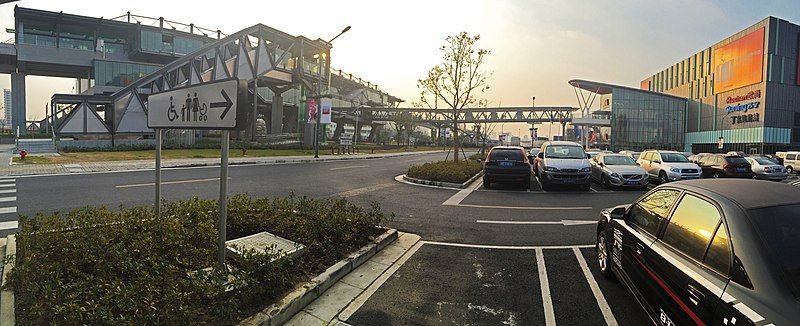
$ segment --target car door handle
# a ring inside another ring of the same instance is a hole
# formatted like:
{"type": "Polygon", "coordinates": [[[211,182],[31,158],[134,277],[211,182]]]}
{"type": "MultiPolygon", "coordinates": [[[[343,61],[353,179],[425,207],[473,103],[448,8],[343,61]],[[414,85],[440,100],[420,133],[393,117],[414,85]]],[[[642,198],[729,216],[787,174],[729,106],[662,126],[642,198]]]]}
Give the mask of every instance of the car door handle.
{"type": "Polygon", "coordinates": [[[640,243],[637,243],[635,249],[636,254],[640,256],[642,255],[644,249],[644,245],[640,243]]]}
{"type": "Polygon", "coordinates": [[[687,287],[687,291],[689,300],[693,305],[698,306],[703,300],[705,296],[703,293],[698,290],[692,285],[688,285],[687,287]]]}

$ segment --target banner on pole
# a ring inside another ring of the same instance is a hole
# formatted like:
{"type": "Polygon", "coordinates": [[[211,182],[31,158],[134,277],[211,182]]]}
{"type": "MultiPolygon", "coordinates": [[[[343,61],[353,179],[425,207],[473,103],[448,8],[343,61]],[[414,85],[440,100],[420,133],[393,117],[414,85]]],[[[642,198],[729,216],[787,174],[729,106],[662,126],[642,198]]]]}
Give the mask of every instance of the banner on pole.
{"type": "Polygon", "coordinates": [[[307,110],[307,123],[310,124],[316,124],[317,120],[318,109],[317,106],[317,100],[313,98],[309,98],[306,102],[307,110]]]}
{"type": "Polygon", "coordinates": [[[324,124],[330,124],[332,121],[332,99],[330,98],[322,98],[321,101],[321,123],[324,124]]]}

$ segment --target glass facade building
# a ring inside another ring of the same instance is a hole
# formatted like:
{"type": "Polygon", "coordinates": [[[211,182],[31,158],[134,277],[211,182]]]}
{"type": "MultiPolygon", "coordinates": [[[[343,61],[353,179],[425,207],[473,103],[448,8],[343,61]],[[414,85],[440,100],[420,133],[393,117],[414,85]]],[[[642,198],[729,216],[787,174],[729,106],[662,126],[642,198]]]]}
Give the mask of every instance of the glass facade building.
{"type": "Polygon", "coordinates": [[[102,60],[94,60],[93,65],[94,77],[96,86],[111,86],[124,87],[149,74],[159,69],[161,66],[157,65],[126,62],[121,62],[102,60]]]}
{"type": "Polygon", "coordinates": [[[633,150],[638,151],[655,148],[679,150],[683,148],[685,128],[685,117],[686,103],[685,99],[648,92],[623,88],[613,88],[611,95],[611,149],[615,151],[624,150],[633,150]]]}
{"type": "Polygon", "coordinates": [[[204,42],[200,40],[171,34],[166,32],[147,30],[143,29],[140,33],[139,50],[143,52],[162,53],[180,55],[185,55],[195,51],[203,46],[204,42]]]}

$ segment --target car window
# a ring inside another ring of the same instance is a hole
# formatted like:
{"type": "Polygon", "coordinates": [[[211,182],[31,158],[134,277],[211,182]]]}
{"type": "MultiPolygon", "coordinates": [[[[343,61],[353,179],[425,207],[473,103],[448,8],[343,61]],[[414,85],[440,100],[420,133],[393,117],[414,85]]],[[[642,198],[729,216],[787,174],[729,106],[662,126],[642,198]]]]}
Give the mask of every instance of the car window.
{"type": "Polygon", "coordinates": [[[689,162],[687,158],[683,155],[678,153],[660,153],[660,154],[662,158],[662,162],[689,162]]]}
{"type": "Polygon", "coordinates": [[[656,234],[660,225],[661,220],[666,219],[670,209],[679,196],[679,190],[664,189],[653,192],[632,207],[628,215],[629,221],[652,235],[656,234]]]}
{"type": "Polygon", "coordinates": [[[495,149],[490,152],[489,159],[491,161],[507,160],[518,161],[525,161],[521,150],[513,149],[495,149]]]}
{"type": "Polygon", "coordinates": [[[785,160],[796,160],[797,156],[796,154],[787,154],[785,158],[785,160]]]}
{"type": "Polygon", "coordinates": [[[607,165],[636,165],[635,161],[630,157],[628,156],[604,156],[603,158],[602,156],[603,163],[607,165]]]}
{"type": "Polygon", "coordinates": [[[548,158],[553,158],[576,159],[582,159],[586,158],[586,154],[580,146],[570,145],[551,145],[546,148],[545,156],[548,158]]]}
{"type": "Polygon", "coordinates": [[[748,211],[748,215],[760,236],[763,244],[767,250],[772,252],[773,258],[772,262],[783,271],[788,286],[796,297],[800,299],[800,254],[800,218],[800,204],[794,204],[756,209],[748,211]]]}
{"type": "Polygon", "coordinates": [[[751,159],[761,165],[778,165],[778,163],[777,162],[767,158],[763,157],[758,157],[751,159]]]}
{"type": "Polygon", "coordinates": [[[726,159],[728,163],[733,164],[743,164],[745,163],[750,164],[742,157],[727,157],[726,159]]]}
{"type": "Polygon", "coordinates": [[[660,157],[659,153],[655,152],[653,152],[651,157],[651,161],[657,161],[655,160],[661,161],[661,157],[660,157]]]}
{"type": "Polygon", "coordinates": [[[695,196],[686,194],[677,206],[671,218],[663,236],[662,241],[689,256],[701,262],[712,237],[721,219],[721,215],[716,207],[707,201],[695,196]]]}
{"type": "Polygon", "coordinates": [[[650,161],[651,157],[652,157],[652,153],[651,152],[647,152],[640,155],[641,159],[645,161],[650,161]]]}
{"type": "Polygon", "coordinates": [[[721,274],[727,276],[731,265],[731,257],[729,240],[726,227],[722,222],[718,228],[704,259],[704,263],[721,274]]]}

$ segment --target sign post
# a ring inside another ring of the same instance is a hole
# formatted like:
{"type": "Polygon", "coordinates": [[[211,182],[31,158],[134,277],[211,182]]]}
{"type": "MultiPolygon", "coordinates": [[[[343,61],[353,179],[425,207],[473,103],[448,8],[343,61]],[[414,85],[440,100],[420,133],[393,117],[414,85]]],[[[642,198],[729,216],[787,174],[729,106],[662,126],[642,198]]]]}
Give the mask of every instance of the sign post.
{"type": "Polygon", "coordinates": [[[226,225],[227,215],[227,186],[230,137],[230,130],[245,128],[248,115],[246,107],[247,92],[247,82],[236,79],[223,80],[174,89],[165,92],[149,95],[147,107],[147,119],[148,127],[154,129],[156,141],[155,212],[158,217],[161,212],[161,152],[163,133],[163,129],[189,129],[222,130],[218,233],[218,262],[221,269],[227,271],[225,260],[226,225]],[[241,104],[242,109],[238,109],[241,104]],[[241,98],[242,102],[237,101],[241,98]]]}

